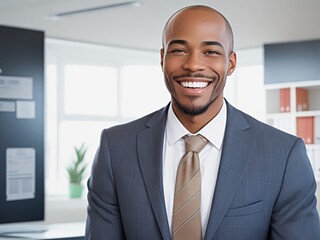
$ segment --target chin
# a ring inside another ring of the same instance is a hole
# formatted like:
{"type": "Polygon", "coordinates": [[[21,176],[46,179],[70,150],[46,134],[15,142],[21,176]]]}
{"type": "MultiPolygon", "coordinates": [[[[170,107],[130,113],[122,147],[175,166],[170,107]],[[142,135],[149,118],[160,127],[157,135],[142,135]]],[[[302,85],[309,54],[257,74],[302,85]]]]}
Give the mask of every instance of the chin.
{"type": "Polygon", "coordinates": [[[184,105],[177,102],[176,103],[177,107],[179,108],[181,112],[185,113],[185,114],[194,116],[202,114],[206,112],[212,103],[213,102],[209,102],[208,104],[200,106],[188,105],[184,105]]]}

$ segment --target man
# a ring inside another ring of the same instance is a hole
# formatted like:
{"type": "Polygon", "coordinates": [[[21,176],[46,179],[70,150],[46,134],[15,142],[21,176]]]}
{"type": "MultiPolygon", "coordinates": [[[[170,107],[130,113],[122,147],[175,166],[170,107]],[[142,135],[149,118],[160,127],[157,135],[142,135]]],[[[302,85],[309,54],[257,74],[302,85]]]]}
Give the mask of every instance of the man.
{"type": "Polygon", "coordinates": [[[163,32],[163,47],[161,51],[161,64],[166,85],[171,95],[171,103],[163,109],[130,123],[108,129],[102,132],[100,146],[93,164],[91,177],[88,182],[88,216],[86,230],[86,239],[130,239],[134,240],[151,239],[177,239],[186,221],[191,221],[180,239],[258,240],[263,239],[320,239],[319,217],[316,208],[315,189],[316,185],[302,140],[261,123],[231,106],[222,96],[227,76],[232,74],[236,66],[236,55],[233,49],[233,34],[228,22],[217,10],[204,6],[191,6],[178,11],[168,21],[163,32]],[[196,175],[201,175],[200,190],[196,190],[199,206],[194,214],[197,218],[190,217],[176,228],[177,213],[181,209],[176,209],[177,193],[175,184],[180,175],[180,158],[184,159],[186,135],[200,135],[206,144],[197,156],[200,162],[196,175]],[[191,236],[196,231],[197,237],[191,236]]]}

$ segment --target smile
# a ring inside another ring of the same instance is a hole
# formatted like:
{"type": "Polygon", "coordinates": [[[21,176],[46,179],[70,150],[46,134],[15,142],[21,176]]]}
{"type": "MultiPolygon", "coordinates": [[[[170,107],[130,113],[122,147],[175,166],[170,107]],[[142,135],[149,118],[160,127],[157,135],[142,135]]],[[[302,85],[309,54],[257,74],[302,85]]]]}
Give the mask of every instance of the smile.
{"type": "Polygon", "coordinates": [[[181,85],[186,88],[204,88],[208,86],[210,84],[207,82],[180,82],[181,85]]]}

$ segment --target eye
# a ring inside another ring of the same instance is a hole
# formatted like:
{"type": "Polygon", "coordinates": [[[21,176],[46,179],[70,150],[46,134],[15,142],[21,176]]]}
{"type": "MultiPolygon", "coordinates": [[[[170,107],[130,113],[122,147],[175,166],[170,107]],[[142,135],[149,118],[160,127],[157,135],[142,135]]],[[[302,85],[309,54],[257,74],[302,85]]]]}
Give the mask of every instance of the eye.
{"type": "Polygon", "coordinates": [[[169,52],[174,55],[181,55],[186,53],[186,50],[178,48],[175,48],[169,51],[169,52]]]}
{"type": "Polygon", "coordinates": [[[218,52],[214,50],[207,50],[203,53],[206,55],[219,55],[219,52],[218,52]]]}
{"type": "Polygon", "coordinates": [[[184,55],[188,53],[189,51],[188,47],[185,41],[183,40],[171,40],[173,41],[169,41],[167,51],[166,51],[169,55],[176,56],[184,55]]]}

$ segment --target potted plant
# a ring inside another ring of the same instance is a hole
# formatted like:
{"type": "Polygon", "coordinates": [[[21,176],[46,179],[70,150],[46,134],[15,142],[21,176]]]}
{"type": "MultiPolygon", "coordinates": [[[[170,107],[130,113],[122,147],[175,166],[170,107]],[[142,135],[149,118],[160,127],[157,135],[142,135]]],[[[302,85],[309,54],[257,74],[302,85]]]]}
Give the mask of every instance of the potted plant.
{"type": "Polygon", "coordinates": [[[67,168],[67,170],[69,177],[69,196],[72,198],[77,198],[81,197],[83,190],[82,180],[84,179],[86,171],[87,165],[85,162],[85,157],[87,150],[87,148],[84,143],[79,147],[75,146],[74,149],[76,157],[67,168]]]}

